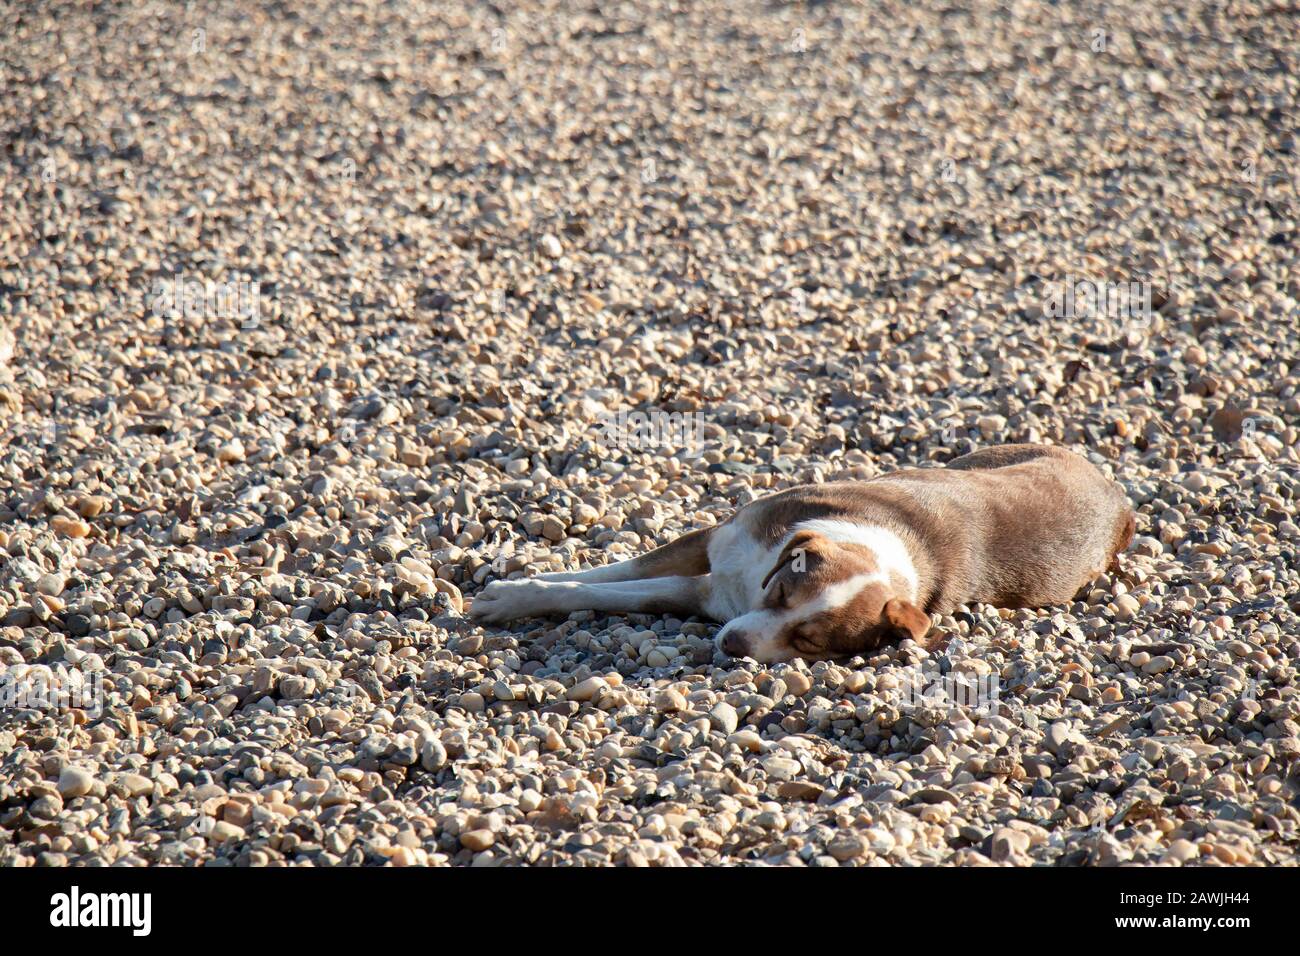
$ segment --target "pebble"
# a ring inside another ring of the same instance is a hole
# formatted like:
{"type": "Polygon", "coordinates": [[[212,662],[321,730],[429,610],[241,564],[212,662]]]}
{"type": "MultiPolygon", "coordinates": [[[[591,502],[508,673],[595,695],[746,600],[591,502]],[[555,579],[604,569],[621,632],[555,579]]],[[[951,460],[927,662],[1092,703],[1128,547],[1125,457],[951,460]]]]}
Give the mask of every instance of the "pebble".
{"type": "Polygon", "coordinates": [[[569,688],[565,695],[568,700],[582,702],[591,700],[608,687],[605,680],[599,677],[590,677],[569,688]]]}
{"type": "Polygon", "coordinates": [[[540,241],[540,247],[542,252],[547,258],[554,259],[560,258],[563,254],[563,248],[558,238],[550,234],[545,234],[540,241]]]}
{"type": "Polygon", "coordinates": [[[867,851],[867,846],[864,840],[856,833],[842,833],[837,835],[826,845],[826,852],[839,862],[846,862],[862,856],[867,851]]]}
{"type": "Polygon", "coordinates": [[[221,843],[243,839],[245,835],[245,829],[225,820],[215,823],[208,835],[210,842],[221,843]]]}
{"type": "Polygon", "coordinates": [[[667,688],[659,693],[655,700],[655,708],[661,712],[670,712],[687,710],[688,705],[686,699],[680,692],[672,688],[667,688]]]}
{"type": "Polygon", "coordinates": [[[1009,861],[1026,853],[1029,849],[1030,839],[1028,834],[1008,827],[1004,827],[996,830],[991,839],[991,858],[997,862],[1009,861]]]}
{"type": "Polygon", "coordinates": [[[475,852],[480,852],[489,848],[495,843],[495,836],[489,829],[476,829],[460,834],[460,845],[475,852]]]}
{"type": "Polygon", "coordinates": [[[797,697],[802,697],[810,691],[812,686],[812,681],[807,675],[797,672],[788,672],[782,676],[788,692],[797,697]]]}
{"type": "Polygon", "coordinates": [[[1142,666],[1143,673],[1153,675],[1162,673],[1174,666],[1174,659],[1166,655],[1158,655],[1148,660],[1142,666]]]}
{"type": "Polygon", "coordinates": [[[724,702],[719,702],[709,712],[709,719],[714,728],[727,735],[734,733],[738,725],[738,716],[735,708],[724,702]]]}
{"type": "Polygon", "coordinates": [[[95,778],[91,773],[81,768],[69,765],[63,769],[58,778],[58,791],[65,800],[83,796],[92,790],[95,778]]]}
{"type": "Polygon", "coordinates": [[[1141,606],[1137,599],[1129,594],[1124,594],[1115,599],[1115,616],[1117,620],[1124,622],[1132,621],[1140,612],[1141,606]]]}
{"type": "Polygon", "coordinates": [[[1185,838],[1180,838],[1171,842],[1161,857],[1161,862],[1184,863],[1194,860],[1199,856],[1199,849],[1195,844],[1185,838]]]}
{"type": "Polygon", "coordinates": [[[65,585],[65,580],[61,575],[53,574],[44,574],[37,582],[36,587],[38,592],[46,595],[57,596],[63,592],[65,585]]]}
{"type": "Polygon", "coordinates": [[[50,525],[56,533],[65,537],[75,539],[84,538],[90,534],[91,529],[89,524],[84,521],[55,514],[50,520],[50,525]]]}

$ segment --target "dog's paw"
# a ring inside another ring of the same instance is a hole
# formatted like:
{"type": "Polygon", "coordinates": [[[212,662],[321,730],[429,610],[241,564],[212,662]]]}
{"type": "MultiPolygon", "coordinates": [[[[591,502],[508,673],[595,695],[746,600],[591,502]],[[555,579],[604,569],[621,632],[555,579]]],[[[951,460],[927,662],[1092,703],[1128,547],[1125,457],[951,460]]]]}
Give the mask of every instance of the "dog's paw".
{"type": "Polygon", "coordinates": [[[539,589],[537,584],[530,580],[514,581],[493,581],[474,597],[469,613],[472,619],[487,624],[499,624],[540,612],[535,599],[539,589]]]}

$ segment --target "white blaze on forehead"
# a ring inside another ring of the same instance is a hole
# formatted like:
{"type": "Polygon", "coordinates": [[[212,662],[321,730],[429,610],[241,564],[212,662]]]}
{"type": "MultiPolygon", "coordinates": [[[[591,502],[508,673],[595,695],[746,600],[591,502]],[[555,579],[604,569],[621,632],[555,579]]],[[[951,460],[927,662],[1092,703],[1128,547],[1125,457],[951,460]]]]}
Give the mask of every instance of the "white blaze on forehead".
{"type": "Polygon", "coordinates": [[[912,557],[902,539],[893,531],[877,525],[871,525],[840,519],[814,519],[800,522],[792,531],[806,530],[816,532],[834,541],[859,545],[868,549],[874,554],[880,572],[884,577],[887,584],[892,576],[901,579],[905,584],[908,600],[915,602],[918,585],[918,577],[912,557]]]}
{"type": "Polygon", "coordinates": [[[736,630],[746,636],[748,655],[761,662],[773,661],[780,656],[795,656],[778,641],[786,626],[803,622],[823,613],[842,607],[850,601],[864,588],[872,584],[889,584],[884,574],[874,572],[855,576],[828,585],[814,598],[794,608],[773,610],[763,609],[753,611],[731,620],[717,633],[716,640],[720,648],[723,637],[736,630]]]}

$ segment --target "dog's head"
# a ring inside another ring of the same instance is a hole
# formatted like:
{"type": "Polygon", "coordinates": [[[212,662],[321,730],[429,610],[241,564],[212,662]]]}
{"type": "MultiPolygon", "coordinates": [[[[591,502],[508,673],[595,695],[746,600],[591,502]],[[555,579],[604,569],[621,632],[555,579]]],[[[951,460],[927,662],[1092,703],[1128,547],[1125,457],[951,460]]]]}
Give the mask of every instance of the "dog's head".
{"type": "Polygon", "coordinates": [[[834,541],[819,533],[803,529],[788,540],[762,582],[763,595],[761,608],[727,622],[717,636],[718,647],[731,656],[746,656],[766,664],[796,659],[815,660],[855,656],[910,637],[928,648],[929,616],[900,591],[898,582],[879,566],[875,555],[864,546],[834,541]]]}

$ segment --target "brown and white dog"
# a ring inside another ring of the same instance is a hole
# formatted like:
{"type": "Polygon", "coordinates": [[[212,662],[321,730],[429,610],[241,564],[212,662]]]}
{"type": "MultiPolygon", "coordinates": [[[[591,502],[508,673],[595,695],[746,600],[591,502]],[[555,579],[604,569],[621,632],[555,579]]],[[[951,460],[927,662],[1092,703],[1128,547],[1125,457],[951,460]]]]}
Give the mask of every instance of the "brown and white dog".
{"type": "Polygon", "coordinates": [[[1011,608],[1068,603],[1083,587],[1108,569],[1133,538],[1136,518],[1123,490],[1080,456],[1053,446],[1010,445],[983,449],[938,467],[899,471],[868,481],[798,486],[749,503],[720,525],[692,532],[640,557],[592,569],[489,584],[473,601],[471,616],[488,623],[581,610],[698,615],[726,623],[717,636],[718,647],[726,654],[769,662],[854,656],[909,637],[929,649],[930,614],[951,612],[964,603],[979,602],[1011,608]]]}

